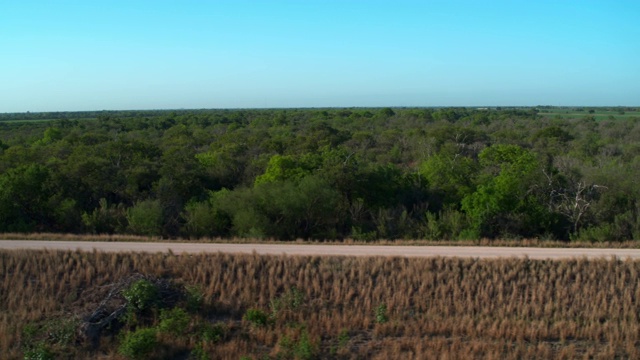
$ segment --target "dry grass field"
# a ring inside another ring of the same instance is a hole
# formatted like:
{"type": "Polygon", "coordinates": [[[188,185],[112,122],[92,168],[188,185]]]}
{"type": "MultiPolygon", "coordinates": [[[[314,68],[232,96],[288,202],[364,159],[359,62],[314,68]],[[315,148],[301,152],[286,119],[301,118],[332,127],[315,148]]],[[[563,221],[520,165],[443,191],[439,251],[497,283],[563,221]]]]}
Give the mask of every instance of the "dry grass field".
{"type": "Polygon", "coordinates": [[[0,251],[0,353],[3,358],[90,358],[117,359],[135,356],[121,349],[142,328],[153,328],[152,340],[155,346],[141,357],[197,359],[317,359],[409,359],[636,358],[640,357],[640,262],[605,259],[595,260],[537,261],[526,259],[489,260],[446,258],[413,259],[401,258],[303,257],[244,255],[223,255],[127,254],[38,251],[0,251]],[[116,305],[124,303],[123,289],[139,278],[174,284],[198,295],[199,304],[190,310],[182,327],[169,320],[166,309],[150,309],[142,316],[121,320],[118,330],[106,331],[95,341],[89,341],[86,331],[87,318],[109,298],[116,305]]]}

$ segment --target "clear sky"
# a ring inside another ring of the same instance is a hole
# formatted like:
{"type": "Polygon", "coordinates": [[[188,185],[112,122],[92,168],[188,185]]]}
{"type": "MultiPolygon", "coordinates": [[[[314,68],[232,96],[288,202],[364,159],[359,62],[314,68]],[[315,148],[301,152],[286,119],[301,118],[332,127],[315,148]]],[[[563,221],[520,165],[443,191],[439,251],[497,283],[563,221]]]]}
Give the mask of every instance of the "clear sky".
{"type": "Polygon", "coordinates": [[[191,108],[407,106],[556,105],[640,105],[640,1],[606,0],[444,1],[311,0],[287,1],[99,0],[64,1],[1,0],[0,5],[0,112],[191,108]]]}

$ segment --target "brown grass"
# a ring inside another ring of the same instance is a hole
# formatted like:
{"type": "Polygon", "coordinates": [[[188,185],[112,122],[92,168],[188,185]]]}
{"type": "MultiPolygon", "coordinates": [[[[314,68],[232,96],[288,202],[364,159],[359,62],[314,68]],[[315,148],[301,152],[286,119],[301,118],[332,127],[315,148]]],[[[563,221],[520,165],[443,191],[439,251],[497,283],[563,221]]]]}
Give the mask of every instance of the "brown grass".
{"type": "MultiPolygon", "coordinates": [[[[223,342],[206,347],[213,358],[236,359],[244,355],[260,358],[265,355],[274,356],[284,348],[283,339],[297,340],[305,330],[322,358],[422,359],[429,358],[455,359],[588,358],[638,358],[640,354],[640,262],[604,259],[594,260],[537,261],[526,259],[508,259],[490,260],[443,258],[417,259],[398,258],[304,257],[237,255],[118,254],[45,251],[0,251],[0,352],[3,358],[19,358],[21,354],[21,335],[26,324],[64,317],[83,317],[95,309],[110,285],[135,273],[168,278],[187,284],[200,286],[213,312],[207,315],[207,321],[224,321],[233,331],[223,342]],[[269,313],[271,300],[280,298],[294,287],[303,293],[305,300],[299,308],[279,310],[272,326],[254,327],[241,319],[247,308],[259,308],[269,313]],[[376,323],[375,310],[382,304],[387,305],[387,323],[376,323]],[[348,333],[348,339],[340,344],[341,331],[348,333]]],[[[96,350],[81,342],[66,352],[69,358],[117,358],[117,338],[105,338],[96,350]]],[[[174,347],[191,348],[196,340],[164,337],[163,342],[174,347]]]]}

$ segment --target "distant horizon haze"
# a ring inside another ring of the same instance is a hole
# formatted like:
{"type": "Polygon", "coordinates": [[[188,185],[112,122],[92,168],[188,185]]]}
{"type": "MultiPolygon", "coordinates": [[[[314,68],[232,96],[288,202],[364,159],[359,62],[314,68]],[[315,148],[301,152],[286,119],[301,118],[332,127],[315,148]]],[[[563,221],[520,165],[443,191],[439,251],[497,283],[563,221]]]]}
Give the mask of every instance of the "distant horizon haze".
{"type": "Polygon", "coordinates": [[[37,113],[79,112],[116,112],[120,111],[124,112],[147,111],[205,111],[228,110],[232,111],[243,110],[305,110],[342,109],[382,109],[386,108],[397,109],[424,109],[456,108],[479,109],[514,108],[533,108],[548,107],[560,109],[575,108],[640,108],[640,105],[605,105],[601,106],[583,105],[577,105],[572,105],[483,105],[478,105],[440,106],[436,105],[432,106],[395,106],[391,105],[361,106],[334,106],[300,107],[265,107],[207,108],[149,108],[111,109],[94,109],[62,110],[22,111],[0,112],[0,114],[7,114],[14,113],[18,114],[37,113]]]}

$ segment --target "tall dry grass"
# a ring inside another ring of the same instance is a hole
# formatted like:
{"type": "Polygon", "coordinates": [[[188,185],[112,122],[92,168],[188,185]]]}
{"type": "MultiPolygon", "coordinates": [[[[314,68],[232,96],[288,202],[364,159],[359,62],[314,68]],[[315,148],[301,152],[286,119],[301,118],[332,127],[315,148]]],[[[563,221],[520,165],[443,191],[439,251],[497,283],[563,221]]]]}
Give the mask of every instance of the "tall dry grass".
{"type": "MultiPolygon", "coordinates": [[[[187,284],[198,285],[214,310],[209,320],[226,322],[233,330],[227,339],[208,348],[213,358],[236,359],[244,355],[258,357],[275,354],[282,346],[284,337],[295,340],[303,328],[317,346],[322,358],[436,358],[459,359],[479,358],[496,359],[549,358],[638,358],[640,339],[640,262],[605,259],[593,260],[537,261],[525,259],[507,259],[491,260],[436,258],[429,259],[231,255],[122,254],[43,251],[0,251],[0,351],[5,359],[21,357],[21,334],[25,324],[62,316],[84,316],[92,311],[108,291],[110,285],[135,273],[168,278],[187,284]],[[240,320],[247,308],[259,308],[269,313],[271,303],[293,288],[303,293],[305,300],[299,308],[279,311],[272,326],[254,327],[240,320]],[[388,322],[376,323],[375,310],[386,304],[388,322]],[[338,342],[342,332],[348,333],[348,341],[338,342]]],[[[105,338],[97,350],[80,343],[68,356],[79,358],[99,355],[116,359],[116,338],[105,338]]],[[[189,340],[181,340],[180,346],[190,346],[189,340]]]]}

